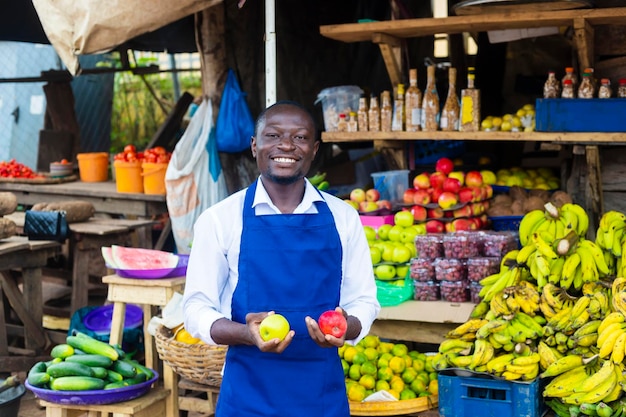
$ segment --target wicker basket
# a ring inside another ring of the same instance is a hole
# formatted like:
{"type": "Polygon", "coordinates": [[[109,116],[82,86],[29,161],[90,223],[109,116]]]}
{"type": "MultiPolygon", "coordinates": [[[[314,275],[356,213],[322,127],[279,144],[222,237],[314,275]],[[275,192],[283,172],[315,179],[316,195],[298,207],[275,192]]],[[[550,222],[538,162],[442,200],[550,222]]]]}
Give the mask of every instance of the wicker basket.
{"type": "Polygon", "coordinates": [[[179,375],[184,378],[200,384],[218,387],[221,385],[222,377],[221,373],[225,358],[227,347],[204,344],[188,344],[175,340],[173,332],[167,327],[160,325],[157,329],[155,335],[156,346],[160,359],[168,365],[179,375]]]}

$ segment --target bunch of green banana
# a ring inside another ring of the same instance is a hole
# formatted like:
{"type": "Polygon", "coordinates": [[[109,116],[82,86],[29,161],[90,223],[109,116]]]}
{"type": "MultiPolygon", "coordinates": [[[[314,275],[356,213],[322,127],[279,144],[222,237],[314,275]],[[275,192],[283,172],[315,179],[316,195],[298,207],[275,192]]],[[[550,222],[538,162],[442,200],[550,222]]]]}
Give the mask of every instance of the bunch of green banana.
{"type": "Polygon", "coordinates": [[[605,403],[601,401],[602,402],[596,403],[582,403],[579,407],[579,409],[582,414],[587,416],[610,417],[613,415],[614,411],[610,406],[605,403]]]}
{"type": "Polygon", "coordinates": [[[519,229],[520,243],[525,247],[531,240],[532,236],[536,233],[549,243],[561,238],[566,235],[569,231],[574,231],[581,237],[586,235],[589,224],[589,219],[587,214],[581,206],[575,204],[567,203],[558,208],[551,203],[546,203],[543,210],[534,210],[527,213],[521,220],[519,229]]]}
{"type": "Polygon", "coordinates": [[[320,190],[324,191],[328,190],[328,189],[330,185],[328,181],[326,181],[327,172],[318,172],[313,176],[308,178],[309,182],[314,186],[320,190]]]}
{"type": "MultiPolygon", "coordinates": [[[[618,400],[610,402],[609,401],[607,405],[612,411],[612,415],[611,413],[610,417],[626,417],[626,402],[622,399],[618,399],[618,400]]],[[[604,411],[604,409],[600,409],[602,410],[598,410],[598,412],[604,411]]],[[[602,417],[607,417],[603,413],[602,417]]]]}
{"type": "Polygon", "coordinates": [[[503,316],[509,316],[520,311],[534,317],[539,309],[540,295],[535,285],[529,281],[521,280],[518,285],[507,287],[494,295],[490,302],[490,309],[496,317],[503,316]]]}
{"type": "Polygon", "coordinates": [[[622,257],[622,249],[626,227],[626,214],[614,210],[604,213],[600,220],[596,235],[596,244],[601,248],[608,252],[612,253],[616,257],[622,257]]]}
{"type": "Polygon", "coordinates": [[[599,350],[599,354],[600,358],[607,359],[616,363],[622,363],[625,357],[626,341],[626,326],[624,313],[618,312],[613,312],[606,316],[601,322],[597,330],[598,338],[597,336],[596,346],[599,350]]]}
{"type": "Polygon", "coordinates": [[[495,295],[504,290],[504,288],[517,285],[522,279],[522,267],[515,264],[509,267],[504,262],[507,256],[511,257],[507,259],[515,259],[518,251],[515,250],[508,253],[503,259],[499,272],[486,277],[479,281],[482,286],[478,294],[481,299],[489,303],[494,296],[495,295]]]}

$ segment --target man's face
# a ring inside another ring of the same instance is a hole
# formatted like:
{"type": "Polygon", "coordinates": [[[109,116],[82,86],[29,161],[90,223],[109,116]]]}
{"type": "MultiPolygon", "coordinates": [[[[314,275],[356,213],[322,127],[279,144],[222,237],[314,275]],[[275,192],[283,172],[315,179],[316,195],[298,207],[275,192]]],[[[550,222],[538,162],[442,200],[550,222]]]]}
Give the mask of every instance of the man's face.
{"type": "Polygon", "coordinates": [[[308,172],[319,147],[319,143],[315,137],[315,126],[309,115],[300,108],[288,104],[269,109],[265,116],[265,123],[261,125],[253,138],[251,147],[253,155],[256,159],[259,170],[263,177],[279,184],[291,184],[303,178],[308,172]]]}

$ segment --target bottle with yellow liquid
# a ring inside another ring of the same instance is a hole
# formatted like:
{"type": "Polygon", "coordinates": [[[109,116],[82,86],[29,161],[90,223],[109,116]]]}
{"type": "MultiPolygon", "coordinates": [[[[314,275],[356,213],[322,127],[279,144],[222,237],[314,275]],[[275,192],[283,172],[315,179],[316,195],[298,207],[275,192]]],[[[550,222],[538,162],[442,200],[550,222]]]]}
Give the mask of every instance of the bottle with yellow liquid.
{"type": "Polygon", "coordinates": [[[461,90],[461,118],[459,128],[460,131],[475,132],[480,130],[481,116],[480,112],[481,102],[480,90],[475,87],[475,71],[474,67],[468,67],[467,84],[467,88],[461,90]]]}

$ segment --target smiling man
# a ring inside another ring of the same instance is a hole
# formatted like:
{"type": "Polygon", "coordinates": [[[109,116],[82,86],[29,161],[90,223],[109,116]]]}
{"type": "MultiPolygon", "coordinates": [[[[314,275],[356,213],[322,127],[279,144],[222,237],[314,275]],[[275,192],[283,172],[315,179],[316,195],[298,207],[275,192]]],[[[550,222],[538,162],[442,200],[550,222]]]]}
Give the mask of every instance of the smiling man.
{"type": "Polygon", "coordinates": [[[337,349],[347,340],[355,343],[367,334],[380,309],[366,237],[356,211],[340,199],[318,190],[305,178],[319,148],[314,120],[305,108],[294,102],[283,101],[268,107],[258,118],[250,147],[261,175],[254,183],[208,209],[199,217],[194,227],[194,240],[188,267],[184,299],[185,329],[210,344],[229,345],[216,413],[217,417],[275,416],[348,417],[349,411],[342,368],[337,349]],[[263,341],[258,328],[263,318],[275,313],[286,316],[291,329],[285,338],[263,341]],[[345,334],[338,338],[322,333],[316,320],[326,310],[339,310],[347,319],[348,327],[345,334]]]}

